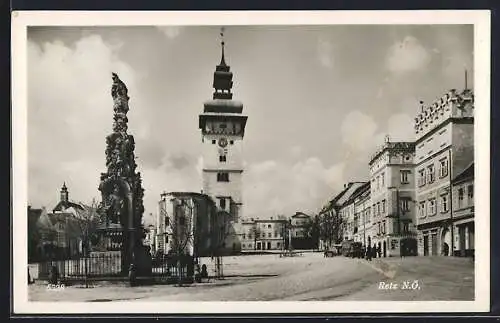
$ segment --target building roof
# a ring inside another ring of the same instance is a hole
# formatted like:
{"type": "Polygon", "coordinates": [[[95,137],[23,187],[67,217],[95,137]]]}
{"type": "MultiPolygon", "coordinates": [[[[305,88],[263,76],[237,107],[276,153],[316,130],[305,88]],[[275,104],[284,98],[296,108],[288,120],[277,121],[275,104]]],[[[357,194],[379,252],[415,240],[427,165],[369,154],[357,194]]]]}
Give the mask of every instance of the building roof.
{"type": "Polygon", "coordinates": [[[474,177],[474,162],[471,162],[468,166],[453,178],[452,182],[455,183],[467,180],[473,179],[474,177]]]}
{"type": "Polygon", "coordinates": [[[84,206],[79,203],[77,203],[70,201],[61,201],[53,208],[53,212],[64,211],[64,210],[69,208],[72,207],[76,210],[84,210],[84,206]]]}
{"type": "Polygon", "coordinates": [[[369,163],[369,165],[373,164],[374,161],[381,155],[386,151],[391,150],[389,151],[406,152],[414,152],[415,150],[415,142],[396,142],[386,141],[371,157],[369,163]]]}
{"type": "Polygon", "coordinates": [[[302,212],[297,212],[292,216],[290,217],[292,218],[310,218],[310,216],[302,212]]]}

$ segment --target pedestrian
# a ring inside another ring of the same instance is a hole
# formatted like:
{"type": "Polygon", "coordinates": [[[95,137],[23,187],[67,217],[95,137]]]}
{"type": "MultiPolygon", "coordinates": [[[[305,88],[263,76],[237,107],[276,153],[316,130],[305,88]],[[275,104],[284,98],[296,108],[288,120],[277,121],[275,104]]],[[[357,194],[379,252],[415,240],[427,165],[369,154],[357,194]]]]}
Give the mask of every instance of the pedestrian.
{"type": "Polygon", "coordinates": [[[377,249],[376,244],[374,244],[372,250],[373,258],[377,258],[377,249]]]}
{"type": "Polygon", "coordinates": [[[377,250],[378,256],[378,258],[381,258],[382,253],[381,252],[381,246],[380,242],[379,242],[377,250]]]}
{"type": "Polygon", "coordinates": [[[366,259],[369,261],[373,260],[372,259],[372,250],[370,245],[368,245],[366,251],[366,259]]]}

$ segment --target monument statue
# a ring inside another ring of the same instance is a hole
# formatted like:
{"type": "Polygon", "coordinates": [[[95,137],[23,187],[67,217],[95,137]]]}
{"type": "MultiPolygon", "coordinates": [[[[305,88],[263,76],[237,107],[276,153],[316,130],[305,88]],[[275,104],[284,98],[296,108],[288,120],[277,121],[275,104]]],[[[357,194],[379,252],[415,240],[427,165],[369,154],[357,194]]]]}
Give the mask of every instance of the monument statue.
{"type": "Polygon", "coordinates": [[[104,237],[117,236],[116,230],[120,231],[122,256],[125,258],[123,272],[141,267],[134,262],[138,260],[138,253],[142,247],[141,222],[144,210],[143,203],[144,190],[142,186],[141,174],[136,171],[137,166],[134,153],[135,147],[134,137],[127,133],[128,127],[127,113],[129,109],[128,100],[128,90],[126,86],[116,73],[112,73],[113,84],[111,90],[114,111],[112,133],[106,137],[106,147],[105,151],[107,172],[101,174],[99,189],[101,193],[101,203],[99,207],[99,211],[105,223],[101,228],[104,237]],[[113,234],[108,234],[113,230],[113,234]]]}

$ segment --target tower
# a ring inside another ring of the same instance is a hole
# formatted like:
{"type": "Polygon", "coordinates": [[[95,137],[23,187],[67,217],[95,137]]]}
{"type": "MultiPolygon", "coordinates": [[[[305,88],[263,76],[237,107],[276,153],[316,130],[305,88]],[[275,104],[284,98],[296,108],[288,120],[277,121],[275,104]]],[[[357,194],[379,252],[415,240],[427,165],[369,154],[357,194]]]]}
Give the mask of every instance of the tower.
{"type": "Polygon", "coordinates": [[[233,223],[238,223],[241,217],[243,203],[242,198],[242,178],[244,169],[242,155],[242,147],[247,117],[243,113],[243,103],[233,100],[232,88],[233,84],[233,74],[225,60],[223,32],[221,30],[221,61],[216,67],[213,80],[214,91],[212,100],[205,101],[203,113],[199,115],[199,127],[202,135],[203,177],[203,192],[213,198],[217,205],[217,210],[227,212],[233,223]]]}
{"type": "Polygon", "coordinates": [[[66,203],[69,201],[69,195],[68,190],[64,182],[60,192],[60,201],[66,203]]]}

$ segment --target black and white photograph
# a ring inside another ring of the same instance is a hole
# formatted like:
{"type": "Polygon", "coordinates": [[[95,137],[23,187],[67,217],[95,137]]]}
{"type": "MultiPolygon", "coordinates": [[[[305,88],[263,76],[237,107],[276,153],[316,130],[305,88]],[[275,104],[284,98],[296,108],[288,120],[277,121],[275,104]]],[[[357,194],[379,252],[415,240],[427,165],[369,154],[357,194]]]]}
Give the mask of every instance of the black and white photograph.
{"type": "Polygon", "coordinates": [[[162,12],[120,13],[17,12],[13,17],[13,284],[14,310],[30,313],[205,313],[382,312],[487,311],[489,306],[489,96],[490,24],[488,11],[396,12],[162,12]]]}

